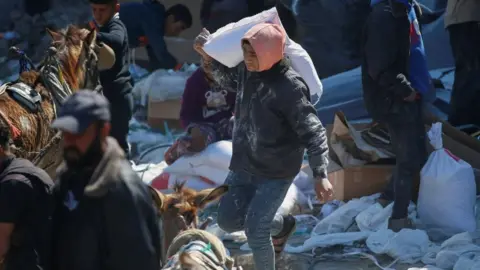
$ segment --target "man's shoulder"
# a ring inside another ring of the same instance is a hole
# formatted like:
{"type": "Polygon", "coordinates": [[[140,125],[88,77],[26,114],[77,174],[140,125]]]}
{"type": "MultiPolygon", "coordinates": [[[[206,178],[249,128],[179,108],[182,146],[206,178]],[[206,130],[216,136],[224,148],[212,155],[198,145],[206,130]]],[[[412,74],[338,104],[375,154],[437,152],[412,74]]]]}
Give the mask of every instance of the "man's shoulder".
{"type": "Polygon", "coordinates": [[[111,191],[118,191],[119,193],[123,193],[123,191],[127,191],[129,194],[136,195],[147,190],[145,185],[140,178],[136,172],[131,168],[131,164],[126,160],[122,160],[117,163],[116,167],[118,168],[115,180],[117,184],[115,186],[111,191]]]}

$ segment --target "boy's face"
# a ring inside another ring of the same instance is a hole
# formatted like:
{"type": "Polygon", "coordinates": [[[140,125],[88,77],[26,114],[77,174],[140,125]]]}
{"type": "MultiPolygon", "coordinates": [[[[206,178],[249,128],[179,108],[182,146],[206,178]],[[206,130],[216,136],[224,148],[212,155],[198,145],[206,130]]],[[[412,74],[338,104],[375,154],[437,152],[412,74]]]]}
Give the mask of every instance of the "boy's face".
{"type": "Polygon", "coordinates": [[[94,19],[95,19],[96,23],[100,25],[104,25],[109,22],[116,12],[116,5],[114,4],[90,4],[94,19]]]}
{"type": "Polygon", "coordinates": [[[244,42],[242,45],[244,60],[247,70],[250,71],[255,72],[253,71],[258,71],[259,67],[258,59],[257,55],[252,46],[248,43],[244,42]]]}
{"type": "Polygon", "coordinates": [[[186,24],[182,21],[175,21],[175,17],[173,15],[169,15],[166,19],[165,27],[164,32],[165,32],[164,35],[168,37],[176,37],[180,35],[180,33],[187,29],[187,28],[186,24]]]}

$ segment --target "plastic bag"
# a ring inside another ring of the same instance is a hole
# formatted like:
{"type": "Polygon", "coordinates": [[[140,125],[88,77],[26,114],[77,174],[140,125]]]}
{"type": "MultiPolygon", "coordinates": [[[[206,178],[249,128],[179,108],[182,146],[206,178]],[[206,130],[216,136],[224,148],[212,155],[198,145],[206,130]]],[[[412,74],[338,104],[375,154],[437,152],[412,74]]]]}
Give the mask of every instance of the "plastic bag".
{"type": "Polygon", "coordinates": [[[421,170],[421,180],[418,204],[418,212],[421,223],[425,225],[432,237],[451,236],[457,233],[475,231],[476,227],[475,211],[476,197],[476,185],[472,167],[464,161],[456,157],[447,150],[443,148],[442,135],[442,123],[434,123],[428,133],[431,145],[434,147],[435,151],[431,153],[427,162],[421,170]]]}
{"type": "MultiPolygon", "coordinates": [[[[211,35],[211,37],[204,47],[205,52],[224,65],[231,68],[236,66],[243,61],[243,52],[241,46],[241,41],[245,34],[254,26],[260,23],[274,23],[283,26],[278,15],[276,8],[272,8],[254,16],[245,18],[235,23],[229,24],[221,28],[211,35]]],[[[301,46],[288,38],[287,39],[285,50],[285,55],[291,62],[293,69],[299,73],[305,81],[310,91],[310,95],[320,98],[323,92],[323,87],[310,57],[306,50],[301,46]]]]}
{"type": "Polygon", "coordinates": [[[319,222],[312,232],[312,236],[324,235],[325,234],[342,233],[346,232],[349,227],[353,224],[357,215],[365,210],[375,203],[375,198],[379,196],[377,195],[367,197],[363,197],[359,199],[354,199],[348,202],[329,215],[319,222]]]}

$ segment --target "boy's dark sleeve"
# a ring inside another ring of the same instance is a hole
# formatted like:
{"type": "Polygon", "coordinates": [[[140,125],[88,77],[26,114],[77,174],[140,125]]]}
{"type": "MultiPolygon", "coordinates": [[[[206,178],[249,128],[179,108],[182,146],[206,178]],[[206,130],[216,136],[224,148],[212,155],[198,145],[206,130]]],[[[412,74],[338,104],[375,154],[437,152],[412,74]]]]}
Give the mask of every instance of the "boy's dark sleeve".
{"type": "MultiPolygon", "coordinates": [[[[394,26],[398,23],[408,23],[408,17],[395,18],[389,11],[373,11],[367,23],[365,47],[364,48],[368,71],[369,76],[378,83],[379,86],[387,91],[393,91],[396,96],[403,98],[409,97],[414,90],[405,75],[394,68],[399,52],[405,48],[400,48],[401,44],[406,44],[398,40],[399,34],[394,26]]],[[[407,34],[405,38],[410,38],[407,34]]]]}
{"type": "Polygon", "coordinates": [[[308,89],[303,82],[298,81],[296,84],[290,87],[287,86],[276,88],[282,90],[277,94],[278,100],[278,105],[282,114],[303,143],[307,151],[309,163],[315,178],[327,178],[328,152],[328,145],[326,131],[318,117],[315,107],[311,104],[309,96],[310,96],[308,89]]]}
{"type": "Polygon", "coordinates": [[[110,190],[104,199],[103,211],[104,215],[105,237],[106,245],[109,259],[105,263],[106,269],[125,270],[137,269],[152,270],[156,270],[160,269],[160,262],[159,247],[160,239],[158,225],[158,221],[155,220],[155,214],[151,198],[146,188],[139,188],[140,183],[140,179],[132,179],[131,181],[139,181],[139,183],[118,183],[116,187],[110,190]],[[136,192],[127,189],[126,185],[135,186],[136,192]]]}
{"type": "Polygon", "coordinates": [[[114,23],[111,24],[110,32],[106,33],[107,32],[97,32],[97,40],[103,42],[109,46],[113,49],[115,53],[121,52],[121,51],[123,47],[123,43],[125,39],[126,33],[125,29],[118,24],[114,23]]]}
{"type": "Polygon", "coordinates": [[[143,29],[146,36],[148,40],[147,52],[151,61],[154,55],[153,61],[151,64],[152,71],[160,68],[169,69],[173,68],[177,65],[177,61],[168,51],[164,38],[163,23],[160,27],[156,27],[147,20],[141,20],[143,29]]]}

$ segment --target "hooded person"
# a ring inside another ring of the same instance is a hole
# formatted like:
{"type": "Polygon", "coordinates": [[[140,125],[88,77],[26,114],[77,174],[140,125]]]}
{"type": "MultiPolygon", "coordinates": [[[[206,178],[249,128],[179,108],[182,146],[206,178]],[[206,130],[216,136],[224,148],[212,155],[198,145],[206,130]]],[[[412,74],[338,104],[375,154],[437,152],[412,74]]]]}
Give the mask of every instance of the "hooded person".
{"type": "Polygon", "coordinates": [[[195,41],[194,47],[202,56],[204,61],[210,62],[212,77],[225,89],[237,93],[234,115],[233,144],[230,172],[226,180],[230,191],[219,201],[218,224],[223,230],[230,232],[245,230],[249,245],[252,250],[256,269],[275,270],[275,254],[281,253],[289,237],[295,230],[295,221],[294,216],[275,214],[282,203],[291,184],[301,167],[305,149],[314,175],[316,191],[320,199],[329,199],[332,195],[332,188],[326,174],[328,148],[325,130],[317,116],[316,110],[310,102],[310,92],[304,81],[290,66],[284,55],[286,35],[282,27],[274,24],[262,23],[249,30],[241,41],[244,57],[244,62],[231,69],[221,65],[204,52],[203,46],[209,38],[209,32],[205,28],[195,41]]]}
{"type": "Polygon", "coordinates": [[[362,81],[365,106],[374,120],[386,126],[390,134],[392,149],[396,157],[396,168],[389,185],[378,201],[382,206],[386,206],[393,201],[393,210],[389,221],[388,228],[396,232],[406,228],[414,228],[408,217],[408,207],[413,197],[414,184],[419,178],[421,169],[427,158],[425,135],[423,106],[426,101],[432,85],[426,65],[420,31],[411,0],[371,0],[372,10],[367,20],[363,37],[363,46],[362,81]]]}

